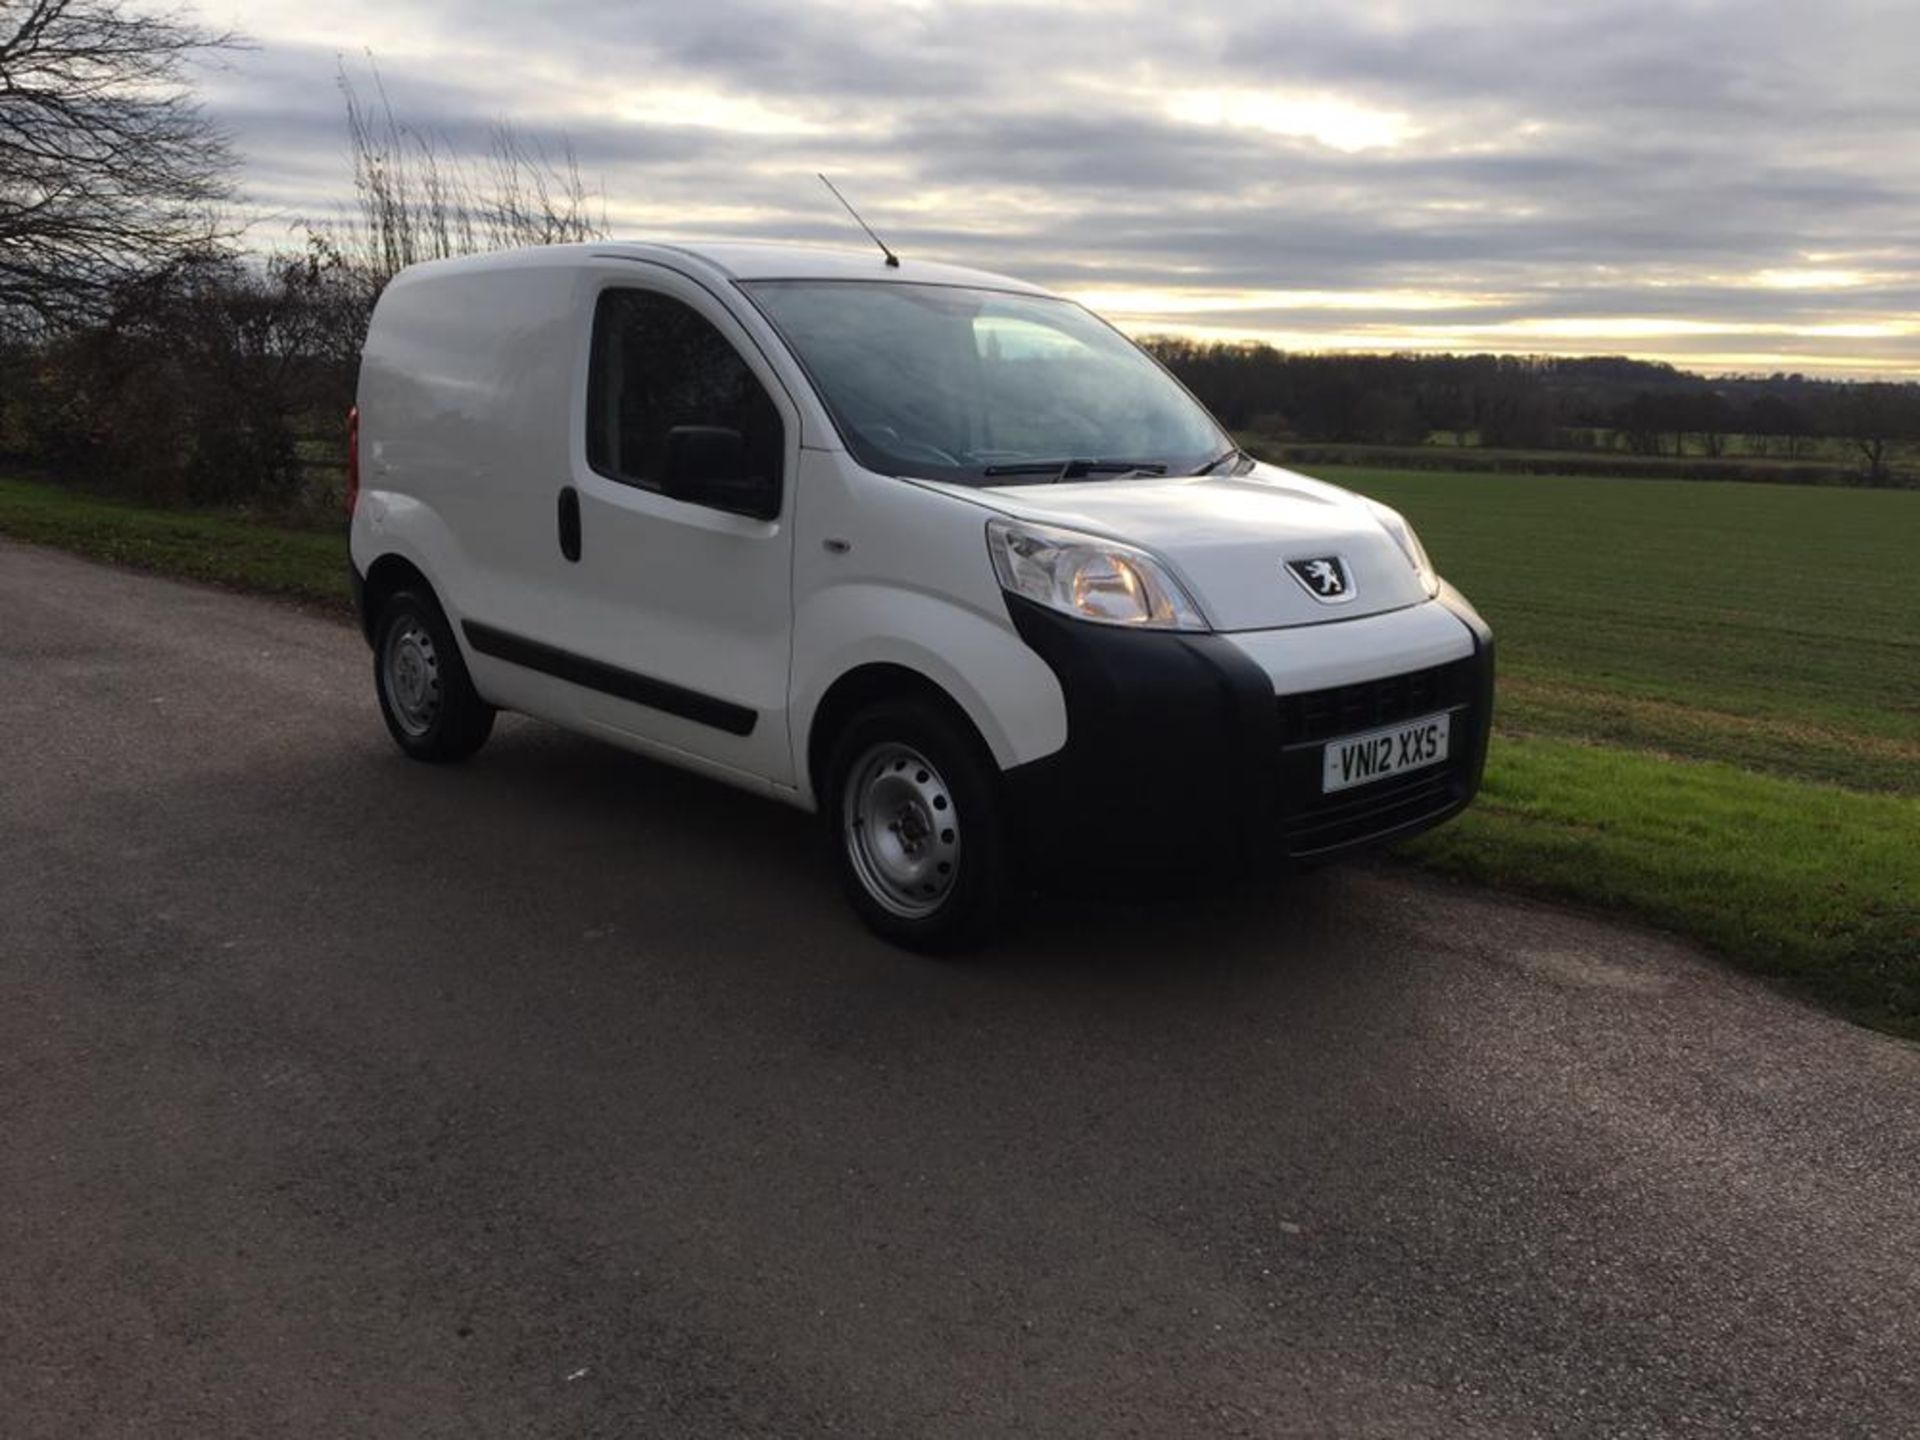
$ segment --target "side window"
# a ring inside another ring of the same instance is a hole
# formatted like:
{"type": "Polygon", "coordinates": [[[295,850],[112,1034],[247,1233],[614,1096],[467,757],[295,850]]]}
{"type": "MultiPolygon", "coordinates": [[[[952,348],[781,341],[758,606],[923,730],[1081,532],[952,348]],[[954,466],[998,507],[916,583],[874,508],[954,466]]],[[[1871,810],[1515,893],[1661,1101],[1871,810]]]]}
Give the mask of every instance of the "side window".
{"type": "Polygon", "coordinates": [[[591,467],[608,478],[653,490],[663,489],[669,433],[680,426],[721,427],[741,433],[749,473],[740,479],[766,482],[776,493],[785,450],[782,421],[766,390],[728,340],[709,321],[681,301],[647,290],[612,289],[601,293],[595,313],[589,386],[587,455],[591,467]]]}

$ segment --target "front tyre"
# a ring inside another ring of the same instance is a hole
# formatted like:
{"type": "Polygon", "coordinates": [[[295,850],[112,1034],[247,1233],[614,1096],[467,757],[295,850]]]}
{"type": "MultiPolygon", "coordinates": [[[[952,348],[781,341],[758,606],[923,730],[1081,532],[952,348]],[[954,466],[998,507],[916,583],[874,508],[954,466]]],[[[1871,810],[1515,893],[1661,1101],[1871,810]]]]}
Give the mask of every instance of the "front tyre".
{"type": "Polygon", "coordinates": [[[951,952],[984,941],[1003,907],[1008,887],[996,768],[977,738],[935,706],[911,699],[881,703],[857,715],[838,736],[830,755],[822,801],[834,861],[849,900],[869,928],[890,941],[926,953],[951,952]]]}
{"type": "Polygon", "coordinates": [[[482,746],[491,733],[496,711],[477,694],[443,611],[431,596],[416,590],[402,590],[387,600],[376,622],[374,656],[376,690],[384,720],[395,742],[411,758],[439,764],[465,760],[482,746]]]}

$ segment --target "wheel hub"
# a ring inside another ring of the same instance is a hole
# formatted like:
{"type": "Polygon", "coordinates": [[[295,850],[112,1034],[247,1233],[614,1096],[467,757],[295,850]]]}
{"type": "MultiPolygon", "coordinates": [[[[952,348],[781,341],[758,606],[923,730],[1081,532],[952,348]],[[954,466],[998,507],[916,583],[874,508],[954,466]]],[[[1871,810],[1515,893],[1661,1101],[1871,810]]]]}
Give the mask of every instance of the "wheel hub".
{"type": "Polygon", "coordinates": [[[414,620],[406,620],[390,632],[384,657],[384,670],[388,697],[397,722],[408,735],[418,737],[430,729],[437,715],[441,701],[439,658],[432,636],[414,620]]]}
{"type": "Polygon", "coordinates": [[[946,783],[926,758],[906,745],[892,743],[871,748],[850,771],[843,801],[844,838],[855,872],[870,895],[892,913],[909,918],[923,917],[939,908],[957,879],[960,848],[959,820],[946,783]]]}

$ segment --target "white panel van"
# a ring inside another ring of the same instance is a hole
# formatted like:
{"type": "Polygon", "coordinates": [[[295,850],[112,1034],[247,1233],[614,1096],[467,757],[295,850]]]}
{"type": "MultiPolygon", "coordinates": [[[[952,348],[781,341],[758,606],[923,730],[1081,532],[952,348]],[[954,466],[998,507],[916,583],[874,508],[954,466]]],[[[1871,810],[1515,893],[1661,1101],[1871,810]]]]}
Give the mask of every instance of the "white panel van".
{"type": "Polygon", "coordinates": [[[919,949],[951,948],[984,935],[1017,878],[1089,863],[1138,867],[1312,860],[1430,827],[1464,808],[1478,788],[1492,706],[1492,640],[1474,609],[1438,577],[1407,521],[1384,505],[1250,459],[1181,385],[1122,335],[1074,302],[1001,275],[787,245],[598,243],[533,249],[409,267],[379,299],[363,354],[353,426],[351,549],[354,585],[387,728],[410,757],[461,761],[483,745],[497,709],[518,710],[820,813],[851,904],[878,933],[919,949]]]}

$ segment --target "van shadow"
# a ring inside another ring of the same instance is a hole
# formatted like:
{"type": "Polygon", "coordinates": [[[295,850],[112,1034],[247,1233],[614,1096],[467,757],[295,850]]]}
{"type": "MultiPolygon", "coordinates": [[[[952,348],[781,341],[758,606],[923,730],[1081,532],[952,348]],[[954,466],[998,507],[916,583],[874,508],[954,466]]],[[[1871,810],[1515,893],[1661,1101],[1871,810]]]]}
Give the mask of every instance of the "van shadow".
{"type": "MultiPolygon", "coordinates": [[[[796,1053],[918,1077],[960,1106],[979,1068],[1053,1078],[1056,1108],[1131,1084],[1141,1065],[1210,1093],[1236,1073],[1304,1115],[1405,1068],[1400,1052],[1420,1027],[1423,984],[1417,958],[1379,914],[1377,883],[1338,867],[1308,875],[1088,881],[1029,892],[986,947],[947,960],[913,956],[868,933],[841,896],[817,818],[604,744],[544,726],[517,723],[457,777],[393,760],[395,783],[428,788],[451,811],[442,826],[475,835],[501,825],[541,859],[538,891],[525,904],[538,918],[615,916],[618,933],[553,960],[599,1001],[565,1000],[555,1029],[592,1035],[612,1016],[692,1012],[714,1044],[742,1057],[796,1053]]],[[[529,993],[525,957],[489,967],[489,994],[523,1012],[558,1003],[529,993]]],[[[461,882],[496,907],[514,905],[514,876],[461,882]]],[[[428,863],[478,873],[455,858],[433,856],[428,863]]],[[[1166,1148],[1186,1143],[1171,1131],[1154,1142],[1166,1148]]]]}
{"type": "MultiPolygon", "coordinates": [[[[840,895],[818,817],[589,738],[530,722],[510,722],[461,778],[480,809],[510,811],[556,851],[617,849],[677,875],[696,876],[731,931],[747,941],[751,920],[774,926],[784,940],[804,931],[819,947],[901,963],[903,953],[866,933],[840,895]]],[[[1033,983],[1113,985],[1178,978],[1215,986],[1236,973],[1268,972],[1278,963],[1298,972],[1312,969],[1341,912],[1345,881],[1340,871],[1307,874],[1208,867],[1203,856],[1192,870],[1178,874],[1075,877],[1022,888],[995,939],[956,960],[971,974],[1033,983]]]]}

